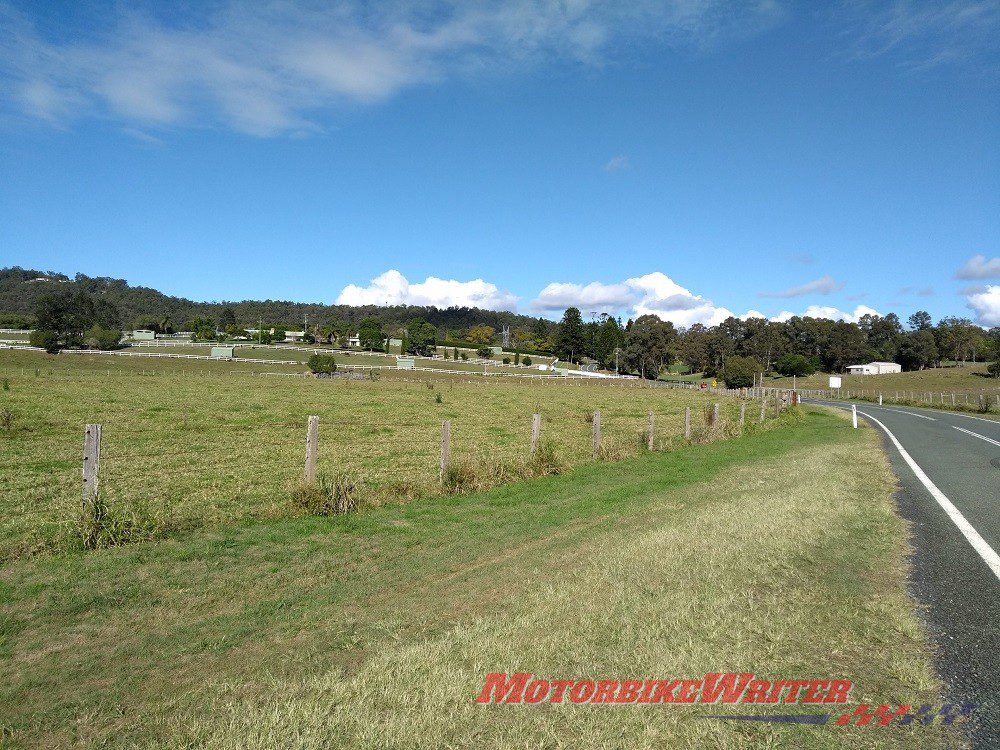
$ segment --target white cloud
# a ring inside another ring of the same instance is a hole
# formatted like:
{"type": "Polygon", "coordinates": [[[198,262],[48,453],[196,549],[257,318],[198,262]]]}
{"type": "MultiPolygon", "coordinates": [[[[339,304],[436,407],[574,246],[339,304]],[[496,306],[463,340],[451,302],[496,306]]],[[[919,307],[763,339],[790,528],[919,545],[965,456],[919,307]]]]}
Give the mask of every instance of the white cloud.
{"type": "Polygon", "coordinates": [[[108,116],[145,127],[218,124],[259,136],[316,130],[320,110],[346,102],[376,103],[412,86],[453,78],[513,73],[552,60],[599,66],[610,53],[645,45],[707,47],[725,38],[746,36],[773,25],[784,16],[784,3],[773,0],[748,5],[734,0],[675,0],[622,3],[611,0],[486,0],[474,3],[446,0],[429,3],[369,3],[358,0],[324,3],[295,0],[265,3],[223,2],[183,4],[185,12],[161,11],[151,4],[122,4],[100,28],[64,27],[56,37],[39,30],[28,15],[0,2],[0,99],[22,113],[58,123],[82,115],[108,116]]]}
{"type": "Polygon", "coordinates": [[[430,276],[424,282],[411,284],[399,271],[392,269],[374,278],[368,286],[347,285],[336,299],[336,304],[357,305],[408,305],[445,307],[458,306],[475,307],[492,310],[515,310],[518,298],[507,291],[503,291],[493,284],[480,279],[468,281],[447,280],[430,276]]]}
{"type": "Polygon", "coordinates": [[[802,296],[809,294],[821,294],[825,295],[838,291],[843,288],[843,284],[836,281],[829,275],[824,276],[799,286],[776,292],[762,292],[758,293],[758,297],[771,298],[792,298],[802,296]]]}
{"type": "Polygon", "coordinates": [[[753,309],[749,309],[743,316],[739,316],[741,320],[758,319],[766,319],[765,315],[759,311],[753,309]]]}
{"type": "Polygon", "coordinates": [[[836,320],[856,323],[865,315],[881,316],[878,311],[865,305],[859,305],[854,309],[853,313],[842,311],[835,307],[830,306],[810,305],[801,313],[795,313],[785,310],[770,319],[776,322],[785,322],[795,316],[821,319],[836,320]]]}
{"type": "MultiPolygon", "coordinates": [[[[620,283],[608,284],[593,282],[587,284],[555,283],[547,285],[531,303],[532,309],[544,313],[558,313],[571,306],[577,307],[585,314],[592,312],[615,314],[624,311],[631,317],[652,314],[679,327],[689,327],[697,322],[711,327],[734,315],[728,308],[716,306],[712,301],[685,289],[660,271],[631,278],[620,283]]],[[[759,311],[750,310],[743,317],[765,317],[759,311]]]]}
{"type": "Polygon", "coordinates": [[[971,294],[967,298],[967,306],[976,312],[976,321],[981,325],[990,327],[995,326],[1000,326],[1000,285],[990,285],[983,291],[971,294]]]}
{"type": "Polygon", "coordinates": [[[1000,278],[1000,257],[995,257],[988,260],[983,254],[978,254],[969,259],[955,274],[955,278],[964,280],[987,279],[1000,278]]]}
{"type": "Polygon", "coordinates": [[[614,314],[626,307],[632,306],[636,300],[635,292],[626,284],[604,284],[600,282],[592,282],[585,285],[572,283],[549,283],[531,303],[532,308],[540,312],[561,312],[569,307],[577,307],[585,314],[591,312],[614,314]]]}
{"type": "Polygon", "coordinates": [[[618,155],[611,158],[604,166],[604,171],[609,172],[614,172],[629,168],[630,165],[628,157],[624,155],[618,155]]]}

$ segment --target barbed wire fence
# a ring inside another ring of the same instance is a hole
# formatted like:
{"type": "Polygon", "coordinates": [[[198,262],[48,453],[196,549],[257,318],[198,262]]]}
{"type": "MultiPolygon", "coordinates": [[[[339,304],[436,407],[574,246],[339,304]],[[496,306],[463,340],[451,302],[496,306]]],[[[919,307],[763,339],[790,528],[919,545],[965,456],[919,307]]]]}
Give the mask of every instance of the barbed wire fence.
{"type": "Polygon", "coordinates": [[[518,414],[496,424],[457,415],[434,423],[433,418],[378,424],[360,414],[342,414],[332,423],[315,415],[268,421],[219,421],[214,414],[178,412],[170,429],[161,425],[135,426],[110,421],[81,424],[83,455],[69,435],[38,437],[27,454],[7,456],[0,471],[0,492],[15,500],[7,532],[0,536],[0,558],[76,543],[92,548],[142,541],[225,521],[277,518],[303,511],[290,501],[297,487],[317,485],[327,476],[346,476],[361,495],[362,505],[376,505],[474,489],[596,461],[613,461],[641,454],[738,436],[777,416],[794,399],[762,394],[758,420],[748,391],[743,398],[711,403],[700,414],[696,408],[615,410],[608,407],[518,414]]]}

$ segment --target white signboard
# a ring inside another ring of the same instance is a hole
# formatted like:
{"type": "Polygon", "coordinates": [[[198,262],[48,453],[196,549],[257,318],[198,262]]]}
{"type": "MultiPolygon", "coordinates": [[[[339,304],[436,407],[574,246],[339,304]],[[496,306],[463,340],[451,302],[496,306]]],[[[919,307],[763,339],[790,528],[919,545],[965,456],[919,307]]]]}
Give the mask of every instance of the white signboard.
{"type": "Polygon", "coordinates": [[[840,389],[842,386],[842,380],[840,376],[829,376],[829,388],[834,389],[840,389]]]}

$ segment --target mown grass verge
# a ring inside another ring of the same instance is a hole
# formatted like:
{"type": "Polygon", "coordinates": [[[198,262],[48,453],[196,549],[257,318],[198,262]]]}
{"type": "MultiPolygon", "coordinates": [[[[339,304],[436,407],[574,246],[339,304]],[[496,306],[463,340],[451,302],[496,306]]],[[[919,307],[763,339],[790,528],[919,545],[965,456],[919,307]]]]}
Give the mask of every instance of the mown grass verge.
{"type": "Polygon", "coordinates": [[[931,728],[870,730],[742,724],[699,718],[705,710],[690,707],[478,706],[474,701],[486,672],[525,670],[552,676],[695,677],[708,671],[751,670],[763,676],[844,677],[855,680],[854,702],[933,702],[938,688],[927,659],[924,638],[904,589],[905,529],[891,506],[892,475],[871,429],[851,430],[840,416],[813,409],[796,426],[611,464],[594,464],[485,492],[436,498],[349,515],[299,518],[205,531],[146,545],[17,561],[0,571],[0,727],[7,747],[178,747],[237,748],[545,746],[590,747],[940,747],[955,738],[931,728]]]}

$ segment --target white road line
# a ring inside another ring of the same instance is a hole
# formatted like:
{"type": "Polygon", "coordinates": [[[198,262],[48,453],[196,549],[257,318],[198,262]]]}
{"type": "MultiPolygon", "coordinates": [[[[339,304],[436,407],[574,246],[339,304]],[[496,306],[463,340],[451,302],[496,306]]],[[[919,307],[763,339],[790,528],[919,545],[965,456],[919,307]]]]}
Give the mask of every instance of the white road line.
{"type": "Polygon", "coordinates": [[[995,440],[990,438],[960,427],[956,426],[952,426],[953,428],[962,432],[998,446],[1000,446],[1000,441],[995,440]]]}
{"type": "MultiPolygon", "coordinates": [[[[936,418],[912,412],[899,409],[895,409],[886,407],[874,407],[894,412],[901,413],[931,421],[937,421],[936,418]]],[[[865,408],[871,408],[870,406],[865,408]]]]}
{"type": "Polygon", "coordinates": [[[883,423],[871,415],[863,412],[859,412],[883,429],[895,446],[902,457],[910,467],[918,479],[947,514],[998,579],[1000,579],[1000,557],[967,520],[964,516],[932,481],[908,453],[895,436],[883,423]]]}

